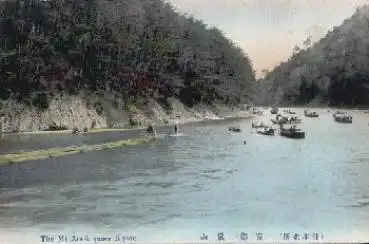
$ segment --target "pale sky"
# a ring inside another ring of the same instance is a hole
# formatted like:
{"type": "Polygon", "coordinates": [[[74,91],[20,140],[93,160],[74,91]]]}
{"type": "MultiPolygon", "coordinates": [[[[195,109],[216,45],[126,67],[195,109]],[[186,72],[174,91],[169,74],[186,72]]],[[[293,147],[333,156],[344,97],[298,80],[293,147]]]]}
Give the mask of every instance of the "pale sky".
{"type": "Polygon", "coordinates": [[[286,60],[290,56],[295,45],[301,46],[308,35],[312,35],[312,40],[315,41],[326,35],[327,31],[340,24],[354,13],[357,7],[369,2],[369,0],[167,0],[181,12],[191,14],[196,18],[201,20],[210,26],[215,26],[222,30],[226,35],[243,48],[252,60],[254,68],[259,76],[263,69],[271,70],[282,61],[286,60]]]}

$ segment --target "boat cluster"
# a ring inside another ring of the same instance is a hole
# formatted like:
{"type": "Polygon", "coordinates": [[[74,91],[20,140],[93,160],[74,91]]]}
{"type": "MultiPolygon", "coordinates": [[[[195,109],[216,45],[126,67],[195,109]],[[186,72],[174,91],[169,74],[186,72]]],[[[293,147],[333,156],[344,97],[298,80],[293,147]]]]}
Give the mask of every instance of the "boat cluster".
{"type": "MultiPolygon", "coordinates": [[[[280,136],[297,139],[301,139],[305,138],[305,132],[296,126],[301,123],[302,119],[296,116],[296,112],[292,111],[289,109],[284,109],[282,114],[277,107],[273,106],[270,111],[271,115],[275,115],[275,117],[270,119],[272,124],[270,125],[263,122],[252,122],[252,128],[254,128],[257,134],[266,135],[275,135],[278,131],[280,136]],[[276,124],[277,128],[273,128],[276,124]]],[[[341,111],[338,111],[333,114],[334,121],[340,123],[352,123],[352,117],[341,111]]],[[[309,110],[304,110],[304,116],[308,118],[319,118],[319,114],[317,112],[309,110]]],[[[228,128],[229,131],[234,132],[241,132],[241,128],[238,126],[233,126],[228,128]]],[[[263,115],[263,112],[253,108],[252,113],[255,115],[263,115]]]]}
{"type": "MultiPolygon", "coordinates": [[[[280,114],[276,114],[276,118],[270,120],[275,125],[279,125],[279,135],[285,137],[299,139],[305,138],[305,133],[301,129],[297,128],[295,124],[297,124],[301,123],[301,119],[300,119],[296,116],[288,117],[290,116],[284,116],[280,114]],[[291,125],[288,129],[283,126],[287,124],[291,125]]],[[[252,128],[256,128],[256,133],[263,135],[275,135],[276,129],[271,125],[264,124],[263,122],[258,122],[260,123],[252,123],[252,128]]],[[[284,111],[285,113],[292,114],[296,114],[290,111],[284,111]]]]}
{"type": "MultiPolygon", "coordinates": [[[[305,132],[295,126],[303,121],[295,115],[296,113],[288,109],[284,110],[285,115],[279,114],[278,108],[272,107],[270,111],[272,115],[276,115],[276,117],[271,119],[272,125],[279,125],[279,135],[290,138],[300,139],[305,138],[305,132]],[[289,128],[285,128],[284,125],[290,125],[289,128]]],[[[274,135],[275,128],[274,130],[272,127],[261,122],[259,123],[252,123],[252,127],[258,129],[255,131],[259,134],[268,135],[274,135]]],[[[338,111],[333,114],[334,121],[341,123],[352,123],[352,116],[347,115],[343,112],[338,111]]],[[[316,112],[308,110],[304,110],[304,116],[310,118],[318,118],[319,114],[316,112]]]]}

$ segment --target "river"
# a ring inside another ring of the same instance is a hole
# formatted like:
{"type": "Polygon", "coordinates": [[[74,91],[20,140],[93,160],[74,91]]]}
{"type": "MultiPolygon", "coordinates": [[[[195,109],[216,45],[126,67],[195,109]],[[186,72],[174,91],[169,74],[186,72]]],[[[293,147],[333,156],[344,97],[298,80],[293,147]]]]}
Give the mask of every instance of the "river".
{"type": "MultiPolygon", "coordinates": [[[[134,146],[23,163],[0,167],[0,238],[15,238],[17,232],[22,231],[38,241],[41,233],[114,233],[118,232],[135,235],[140,241],[177,240],[197,240],[204,231],[214,241],[218,232],[224,232],[225,238],[237,240],[241,232],[246,232],[252,240],[257,232],[264,232],[264,239],[281,239],[282,233],[321,233],[326,240],[343,239],[369,239],[366,233],[369,228],[369,125],[369,115],[350,110],[353,117],[353,124],[335,123],[327,109],[319,109],[320,118],[304,118],[300,126],[306,133],[306,138],[302,140],[289,139],[278,136],[263,136],[254,133],[250,123],[258,118],[239,121],[222,121],[185,125],[181,128],[183,135],[159,140],[152,144],[134,146]],[[226,127],[238,124],[242,129],[242,133],[230,133],[226,127]]],[[[63,147],[70,139],[69,144],[82,143],[98,143],[109,140],[118,140],[117,134],[91,134],[83,139],[69,136],[49,135],[35,139],[35,135],[25,137],[15,136],[13,141],[23,142],[24,147],[30,146],[34,149],[43,144],[63,147]]],[[[4,147],[2,152],[18,149],[14,142],[10,148],[4,147]]],[[[301,118],[303,109],[294,109],[301,118]]]]}

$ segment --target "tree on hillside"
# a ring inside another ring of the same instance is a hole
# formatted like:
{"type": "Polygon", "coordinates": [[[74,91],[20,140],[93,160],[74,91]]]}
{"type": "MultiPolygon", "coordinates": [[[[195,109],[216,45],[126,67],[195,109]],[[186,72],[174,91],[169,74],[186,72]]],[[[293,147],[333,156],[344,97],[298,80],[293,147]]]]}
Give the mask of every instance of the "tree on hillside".
{"type": "Polygon", "coordinates": [[[344,21],[342,25],[335,28],[319,41],[312,46],[310,36],[304,42],[305,50],[297,52],[297,48],[292,58],[277,67],[266,77],[259,83],[264,85],[260,90],[264,91],[262,97],[264,101],[294,104],[298,103],[303,104],[313,101],[337,105],[344,104],[348,106],[352,106],[369,105],[369,95],[367,87],[369,86],[369,60],[367,55],[369,52],[369,28],[368,24],[369,18],[369,4],[358,9],[356,13],[350,18],[344,21]],[[282,93],[286,95],[279,101],[277,101],[280,96],[273,88],[279,86],[282,93]]]}
{"type": "Polygon", "coordinates": [[[301,50],[299,46],[296,45],[293,50],[293,56],[300,52],[300,50],[301,50]]]}
{"type": "Polygon", "coordinates": [[[5,0],[0,3],[1,16],[0,31],[1,38],[0,45],[2,66],[0,70],[1,84],[4,89],[0,92],[0,98],[7,99],[11,93],[19,93],[19,99],[28,97],[34,91],[53,92],[57,90],[78,93],[79,89],[101,90],[112,89],[117,93],[139,95],[148,94],[147,90],[157,89],[166,94],[168,87],[183,90],[182,86],[201,91],[206,96],[225,100],[224,92],[241,99],[252,92],[251,85],[255,78],[251,63],[246,54],[223,35],[221,31],[215,28],[208,28],[204,23],[191,17],[187,17],[174,11],[171,5],[160,0],[53,0],[47,1],[25,0],[5,0]]]}
{"type": "Polygon", "coordinates": [[[306,48],[310,48],[312,43],[311,38],[313,38],[309,35],[304,41],[303,44],[305,47],[306,48]]]}

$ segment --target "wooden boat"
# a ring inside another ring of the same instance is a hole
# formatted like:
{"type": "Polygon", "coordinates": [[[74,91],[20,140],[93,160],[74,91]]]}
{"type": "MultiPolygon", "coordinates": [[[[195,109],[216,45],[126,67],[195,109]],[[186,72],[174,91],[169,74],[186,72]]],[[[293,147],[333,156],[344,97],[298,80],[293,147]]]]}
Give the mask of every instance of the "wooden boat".
{"type": "Polygon", "coordinates": [[[234,132],[241,132],[241,128],[240,130],[239,126],[232,126],[234,127],[229,127],[228,130],[234,132]]]}
{"type": "Polygon", "coordinates": [[[268,127],[262,122],[256,123],[252,122],[252,128],[263,128],[268,127]]]}
{"type": "Polygon", "coordinates": [[[318,116],[320,115],[315,112],[311,112],[308,110],[304,110],[304,114],[306,118],[307,117],[315,118],[320,117],[318,116]]]}
{"type": "Polygon", "coordinates": [[[276,107],[272,107],[271,112],[271,114],[277,114],[278,112],[278,108],[276,107]]]}
{"type": "Polygon", "coordinates": [[[275,135],[275,131],[274,129],[269,127],[264,127],[266,128],[256,130],[257,133],[263,135],[275,135]]]}
{"type": "Polygon", "coordinates": [[[290,127],[292,128],[285,128],[281,127],[280,130],[280,135],[284,137],[295,139],[301,139],[305,138],[305,132],[301,131],[301,129],[299,129],[294,126],[290,127]]]}
{"type": "Polygon", "coordinates": [[[352,123],[352,116],[348,116],[344,114],[340,113],[335,112],[337,113],[333,114],[333,117],[336,122],[341,123],[348,123],[346,124],[352,123]]]}
{"type": "Polygon", "coordinates": [[[252,114],[257,115],[263,115],[263,112],[262,111],[254,110],[252,113],[252,114]]]}
{"type": "Polygon", "coordinates": [[[291,114],[297,114],[289,109],[287,109],[283,111],[286,113],[291,114]]]}
{"type": "Polygon", "coordinates": [[[289,123],[292,124],[299,124],[303,121],[302,120],[295,116],[288,118],[289,123]]]}
{"type": "Polygon", "coordinates": [[[336,115],[341,115],[346,114],[344,112],[340,111],[336,111],[332,116],[334,117],[336,115]]]}
{"type": "Polygon", "coordinates": [[[277,115],[275,119],[271,119],[271,122],[274,124],[285,124],[289,122],[289,119],[286,117],[281,115],[277,115]]]}
{"type": "Polygon", "coordinates": [[[84,133],[82,132],[87,132],[87,130],[85,131],[85,128],[84,131],[82,131],[77,128],[73,128],[72,133],[72,134],[77,135],[83,134],[84,133]]]}

